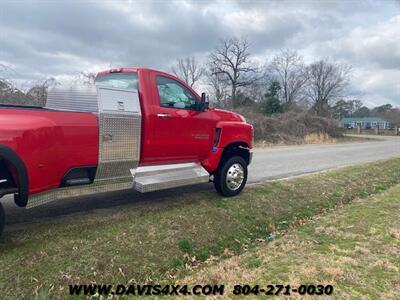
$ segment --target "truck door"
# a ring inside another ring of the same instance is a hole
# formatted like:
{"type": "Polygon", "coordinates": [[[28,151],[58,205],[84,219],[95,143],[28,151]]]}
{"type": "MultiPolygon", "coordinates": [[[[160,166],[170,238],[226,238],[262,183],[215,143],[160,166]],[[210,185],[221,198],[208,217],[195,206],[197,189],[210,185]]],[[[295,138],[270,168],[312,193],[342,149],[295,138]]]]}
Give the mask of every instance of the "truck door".
{"type": "Polygon", "coordinates": [[[212,145],[214,122],[210,113],[206,112],[200,112],[196,110],[196,101],[199,101],[196,95],[188,88],[183,84],[171,76],[154,74],[151,81],[156,86],[154,98],[158,100],[154,102],[153,108],[153,112],[151,120],[153,136],[148,146],[153,160],[166,163],[173,162],[198,161],[204,159],[211,150],[212,145]]]}

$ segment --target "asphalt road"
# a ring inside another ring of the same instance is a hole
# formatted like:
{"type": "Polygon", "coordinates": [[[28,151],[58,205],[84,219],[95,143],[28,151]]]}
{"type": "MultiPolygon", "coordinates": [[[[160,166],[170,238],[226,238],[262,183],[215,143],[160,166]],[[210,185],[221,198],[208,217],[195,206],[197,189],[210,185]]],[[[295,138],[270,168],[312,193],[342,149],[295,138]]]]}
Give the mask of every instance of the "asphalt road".
{"type": "MultiPolygon", "coordinates": [[[[400,137],[380,137],[383,141],[373,141],[337,144],[292,146],[254,149],[253,163],[249,166],[249,183],[254,183],[279,179],[345,166],[370,162],[400,156],[400,137]]],[[[18,224],[24,226],[24,223],[38,222],[44,218],[57,220],[57,216],[94,212],[99,209],[120,209],[126,206],[136,205],[138,208],[144,205],[156,205],[160,203],[168,203],[174,194],[185,194],[189,199],[191,194],[201,190],[213,189],[212,184],[200,185],[144,194],[133,191],[111,193],[64,200],[47,204],[39,207],[28,210],[16,207],[9,195],[1,200],[5,207],[7,225],[6,230],[10,230],[18,224]]]]}
{"type": "Polygon", "coordinates": [[[317,145],[288,146],[259,149],[254,149],[254,160],[250,167],[249,176],[249,182],[256,182],[268,180],[280,179],[339,167],[364,163],[400,156],[400,137],[390,136],[378,138],[382,141],[374,141],[317,145]]]}

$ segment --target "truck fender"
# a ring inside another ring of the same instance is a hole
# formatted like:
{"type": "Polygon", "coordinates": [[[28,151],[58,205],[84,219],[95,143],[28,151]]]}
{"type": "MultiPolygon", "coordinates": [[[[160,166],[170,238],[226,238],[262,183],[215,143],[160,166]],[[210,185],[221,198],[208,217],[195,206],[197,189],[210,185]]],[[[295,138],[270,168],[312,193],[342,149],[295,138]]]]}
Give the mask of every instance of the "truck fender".
{"type": "Polygon", "coordinates": [[[249,148],[253,148],[253,129],[252,125],[243,122],[227,121],[218,122],[216,128],[221,128],[221,133],[220,138],[218,142],[218,147],[225,148],[231,144],[236,143],[241,143],[245,145],[249,148]]]}
{"type": "Polygon", "coordinates": [[[225,160],[234,155],[239,155],[250,165],[252,155],[251,154],[251,149],[253,146],[253,128],[250,124],[229,121],[227,122],[223,121],[217,123],[216,130],[216,138],[214,138],[214,143],[212,152],[208,156],[202,163],[203,167],[211,174],[215,172],[220,164],[225,160]]]}
{"type": "Polygon", "coordinates": [[[201,162],[204,168],[211,174],[217,171],[218,167],[230,158],[236,155],[242,157],[246,162],[248,166],[251,162],[252,158],[252,153],[248,146],[245,142],[234,142],[223,148],[219,147],[214,149],[209,155],[206,159],[201,162]]]}
{"type": "Polygon", "coordinates": [[[18,185],[18,193],[14,195],[14,200],[17,205],[21,207],[26,206],[28,200],[29,188],[29,182],[27,170],[25,164],[17,154],[10,148],[4,145],[0,145],[0,156],[7,161],[12,164],[15,168],[17,173],[18,185]]]}

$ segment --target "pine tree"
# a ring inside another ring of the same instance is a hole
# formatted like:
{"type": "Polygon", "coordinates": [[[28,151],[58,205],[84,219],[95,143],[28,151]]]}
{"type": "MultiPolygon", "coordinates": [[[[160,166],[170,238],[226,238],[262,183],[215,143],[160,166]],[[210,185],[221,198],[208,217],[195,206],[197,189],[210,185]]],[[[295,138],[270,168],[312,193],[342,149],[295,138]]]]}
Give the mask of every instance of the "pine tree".
{"type": "Polygon", "coordinates": [[[281,113],[283,110],[282,106],[279,99],[279,92],[281,88],[279,82],[275,80],[272,80],[270,84],[267,92],[265,95],[263,106],[263,112],[268,115],[274,114],[277,113],[281,113]]]}

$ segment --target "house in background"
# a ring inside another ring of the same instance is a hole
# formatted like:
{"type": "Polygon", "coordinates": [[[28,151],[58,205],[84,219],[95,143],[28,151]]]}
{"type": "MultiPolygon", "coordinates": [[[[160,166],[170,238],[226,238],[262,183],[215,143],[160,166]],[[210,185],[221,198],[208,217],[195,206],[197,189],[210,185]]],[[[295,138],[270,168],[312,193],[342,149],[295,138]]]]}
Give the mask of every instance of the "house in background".
{"type": "Polygon", "coordinates": [[[390,123],[383,119],[384,118],[376,117],[345,117],[340,120],[340,123],[342,127],[350,129],[355,128],[356,128],[360,125],[362,129],[373,129],[377,128],[382,129],[390,129],[390,123]]]}

